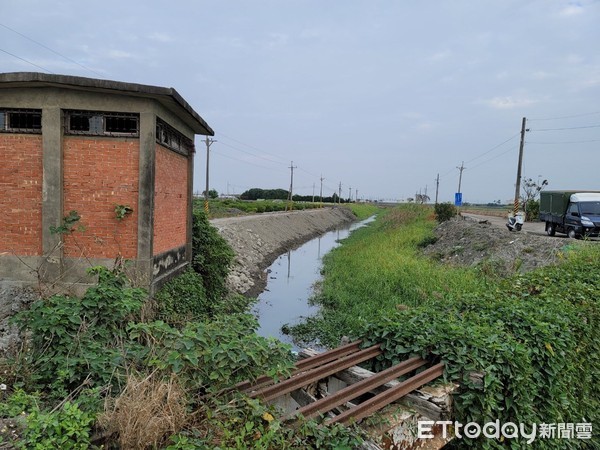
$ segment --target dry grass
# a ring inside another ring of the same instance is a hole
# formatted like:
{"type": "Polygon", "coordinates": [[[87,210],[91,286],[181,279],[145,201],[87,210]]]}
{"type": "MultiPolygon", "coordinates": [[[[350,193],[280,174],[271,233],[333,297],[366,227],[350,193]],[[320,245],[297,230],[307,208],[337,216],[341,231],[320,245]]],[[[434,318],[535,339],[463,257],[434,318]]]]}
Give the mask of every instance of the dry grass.
{"type": "Polygon", "coordinates": [[[105,405],[105,411],[99,418],[99,423],[109,434],[116,436],[121,448],[134,449],[160,448],[167,441],[170,436],[179,432],[185,427],[188,421],[185,395],[174,376],[166,381],[160,379],[154,374],[142,379],[133,375],[129,375],[126,387],[118,398],[108,400],[105,405]]]}

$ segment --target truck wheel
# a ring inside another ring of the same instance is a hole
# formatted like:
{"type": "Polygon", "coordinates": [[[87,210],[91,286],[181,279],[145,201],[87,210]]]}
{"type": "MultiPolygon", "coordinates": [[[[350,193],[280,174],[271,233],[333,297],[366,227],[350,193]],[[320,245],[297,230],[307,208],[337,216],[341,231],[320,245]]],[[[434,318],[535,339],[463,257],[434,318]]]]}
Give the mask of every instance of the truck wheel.
{"type": "Polygon", "coordinates": [[[546,224],[546,232],[548,236],[554,236],[556,231],[556,227],[555,224],[548,222],[546,224]]]}
{"type": "Polygon", "coordinates": [[[574,228],[569,228],[567,232],[567,236],[572,239],[576,239],[577,238],[577,234],[574,228]]]}

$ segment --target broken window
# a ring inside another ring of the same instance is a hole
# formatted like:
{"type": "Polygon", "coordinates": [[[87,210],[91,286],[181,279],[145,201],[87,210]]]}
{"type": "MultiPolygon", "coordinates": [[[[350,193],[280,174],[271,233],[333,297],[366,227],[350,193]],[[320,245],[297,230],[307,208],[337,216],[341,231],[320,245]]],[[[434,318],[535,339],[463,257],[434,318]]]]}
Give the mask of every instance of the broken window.
{"type": "Polygon", "coordinates": [[[0,109],[0,132],[11,133],[41,133],[41,114],[42,114],[41,110],[17,109],[0,109]]]}
{"type": "Polygon", "coordinates": [[[79,135],[110,136],[124,136],[139,137],[139,114],[106,112],[80,111],[65,111],[65,133],[79,135]]]}
{"type": "Polygon", "coordinates": [[[194,145],[192,140],[188,138],[159,118],[157,118],[156,131],[156,142],[170,149],[187,156],[188,155],[194,152],[194,145]]]}

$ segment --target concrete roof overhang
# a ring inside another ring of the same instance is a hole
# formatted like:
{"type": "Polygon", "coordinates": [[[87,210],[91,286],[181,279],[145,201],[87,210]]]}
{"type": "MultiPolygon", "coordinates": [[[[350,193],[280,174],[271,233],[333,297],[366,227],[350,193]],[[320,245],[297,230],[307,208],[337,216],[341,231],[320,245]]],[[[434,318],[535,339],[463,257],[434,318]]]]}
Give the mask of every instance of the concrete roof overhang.
{"type": "Polygon", "coordinates": [[[14,72],[12,73],[0,73],[0,88],[7,87],[33,87],[48,86],[87,91],[113,93],[154,99],[181,119],[197,134],[214,136],[214,132],[206,122],[183,98],[174,88],[170,88],[83,77],[32,72],[14,72]]]}

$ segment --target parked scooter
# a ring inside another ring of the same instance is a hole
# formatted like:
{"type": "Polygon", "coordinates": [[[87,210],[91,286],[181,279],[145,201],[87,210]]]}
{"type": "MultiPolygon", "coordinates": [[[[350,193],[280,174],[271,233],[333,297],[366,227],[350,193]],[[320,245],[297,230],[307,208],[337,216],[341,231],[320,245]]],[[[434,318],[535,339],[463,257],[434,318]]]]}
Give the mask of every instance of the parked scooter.
{"type": "Polygon", "coordinates": [[[509,231],[521,231],[522,227],[524,223],[524,216],[522,212],[518,212],[515,216],[509,215],[508,217],[508,221],[506,225],[509,231]]]}

